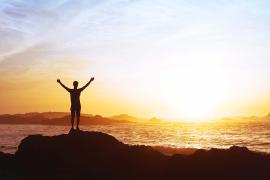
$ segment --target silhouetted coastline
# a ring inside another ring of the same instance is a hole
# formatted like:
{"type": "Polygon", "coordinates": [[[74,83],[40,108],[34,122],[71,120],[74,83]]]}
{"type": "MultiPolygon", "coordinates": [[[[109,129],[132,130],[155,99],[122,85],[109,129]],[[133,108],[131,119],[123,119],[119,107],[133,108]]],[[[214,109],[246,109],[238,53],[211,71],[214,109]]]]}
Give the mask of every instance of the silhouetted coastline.
{"type": "MultiPolygon", "coordinates": [[[[60,113],[54,112],[56,113],[36,113],[16,114],[12,115],[8,114],[0,115],[0,124],[29,124],[46,125],[50,125],[69,126],[70,124],[70,114],[68,113],[60,113]]],[[[98,115],[92,116],[94,115],[84,114],[86,115],[83,114],[81,118],[81,125],[94,125],[98,124],[99,125],[110,124],[125,123],[130,122],[132,121],[124,120],[118,120],[98,115]]]]}
{"type": "Polygon", "coordinates": [[[183,179],[241,179],[270,179],[270,154],[261,154],[249,151],[247,148],[234,146],[228,149],[197,150],[193,155],[184,155],[178,154],[171,156],[167,156],[155,150],[149,146],[130,146],[119,141],[112,136],[99,132],[93,132],[73,131],[72,133],[49,137],[40,135],[31,135],[22,140],[15,155],[0,153],[0,179],[42,179],[105,179],[183,179]]]}

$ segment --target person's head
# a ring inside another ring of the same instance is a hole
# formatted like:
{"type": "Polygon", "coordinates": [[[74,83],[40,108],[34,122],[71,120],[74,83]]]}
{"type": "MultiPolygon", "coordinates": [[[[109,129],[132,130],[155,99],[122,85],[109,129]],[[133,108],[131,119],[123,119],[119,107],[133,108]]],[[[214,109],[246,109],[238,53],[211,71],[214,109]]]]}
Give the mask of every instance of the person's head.
{"type": "Polygon", "coordinates": [[[73,83],[74,89],[77,89],[78,85],[78,81],[74,81],[73,83]]]}

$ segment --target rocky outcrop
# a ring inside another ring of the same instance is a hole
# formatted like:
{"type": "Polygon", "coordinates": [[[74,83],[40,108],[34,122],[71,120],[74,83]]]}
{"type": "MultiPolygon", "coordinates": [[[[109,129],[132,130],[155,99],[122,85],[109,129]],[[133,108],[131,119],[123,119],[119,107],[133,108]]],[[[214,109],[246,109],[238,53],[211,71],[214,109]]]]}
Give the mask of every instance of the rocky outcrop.
{"type": "Polygon", "coordinates": [[[197,150],[193,155],[179,155],[167,156],[162,154],[148,146],[131,146],[123,143],[111,136],[100,132],[90,132],[74,131],[67,134],[49,137],[48,136],[34,135],[29,136],[22,141],[15,155],[0,154],[0,167],[7,167],[4,171],[0,169],[0,180],[7,177],[14,179],[58,179],[72,179],[76,180],[85,179],[91,179],[96,180],[107,179],[127,180],[131,179],[138,180],[148,179],[146,180],[173,179],[182,179],[186,180],[191,179],[231,179],[270,179],[270,156],[265,154],[260,154],[249,151],[247,148],[234,146],[227,150],[217,149],[213,149],[208,151],[202,150],[197,150]]]}

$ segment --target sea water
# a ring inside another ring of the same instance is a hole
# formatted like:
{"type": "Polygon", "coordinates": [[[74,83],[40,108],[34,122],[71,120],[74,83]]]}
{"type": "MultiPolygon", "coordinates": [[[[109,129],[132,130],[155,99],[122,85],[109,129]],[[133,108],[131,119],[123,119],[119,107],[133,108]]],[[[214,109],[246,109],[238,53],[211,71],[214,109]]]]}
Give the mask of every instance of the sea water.
{"type": "MultiPolygon", "coordinates": [[[[270,121],[261,121],[259,122],[214,122],[192,123],[193,122],[177,123],[120,123],[112,125],[100,125],[82,126],[80,130],[91,131],[100,131],[112,135],[122,142],[133,145],[140,144],[140,145],[161,146],[175,148],[201,148],[205,149],[216,148],[227,148],[234,145],[247,147],[251,150],[270,153],[270,121]]],[[[68,133],[70,127],[66,126],[44,125],[14,125],[0,124],[0,151],[8,153],[15,153],[21,140],[31,134],[39,134],[51,136],[66,133],[68,133]]]]}

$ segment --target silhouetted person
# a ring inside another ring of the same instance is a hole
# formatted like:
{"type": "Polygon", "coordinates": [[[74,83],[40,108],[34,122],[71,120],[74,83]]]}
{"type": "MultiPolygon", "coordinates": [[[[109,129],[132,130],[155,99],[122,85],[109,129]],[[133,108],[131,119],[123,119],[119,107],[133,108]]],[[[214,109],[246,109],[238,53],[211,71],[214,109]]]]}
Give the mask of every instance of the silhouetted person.
{"type": "Polygon", "coordinates": [[[71,120],[72,130],[74,130],[74,118],[76,113],[77,123],[76,129],[79,130],[80,114],[81,109],[80,98],[80,94],[94,79],[94,77],[92,77],[88,83],[83,86],[83,87],[78,89],[78,82],[76,81],[73,82],[74,89],[71,89],[65,86],[60,80],[61,79],[57,79],[57,82],[65,89],[70,93],[71,105],[70,112],[71,110],[71,120]]]}

